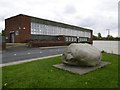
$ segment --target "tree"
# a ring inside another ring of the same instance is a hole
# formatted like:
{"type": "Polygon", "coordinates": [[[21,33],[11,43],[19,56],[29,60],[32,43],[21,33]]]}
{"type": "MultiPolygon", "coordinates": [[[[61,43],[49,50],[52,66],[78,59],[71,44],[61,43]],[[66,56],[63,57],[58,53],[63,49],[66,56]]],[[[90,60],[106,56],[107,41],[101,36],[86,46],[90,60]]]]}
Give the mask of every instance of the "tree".
{"type": "Polygon", "coordinates": [[[98,35],[98,39],[102,39],[101,33],[99,31],[98,35]]]}
{"type": "Polygon", "coordinates": [[[93,40],[97,40],[99,38],[97,36],[93,35],[93,40]]]}
{"type": "Polygon", "coordinates": [[[113,39],[120,41],[120,37],[116,37],[113,39]]]}
{"type": "Polygon", "coordinates": [[[5,36],[5,30],[2,30],[2,36],[5,36]]]}
{"type": "Polygon", "coordinates": [[[111,35],[107,35],[107,37],[109,40],[113,40],[115,38],[111,35]]]}

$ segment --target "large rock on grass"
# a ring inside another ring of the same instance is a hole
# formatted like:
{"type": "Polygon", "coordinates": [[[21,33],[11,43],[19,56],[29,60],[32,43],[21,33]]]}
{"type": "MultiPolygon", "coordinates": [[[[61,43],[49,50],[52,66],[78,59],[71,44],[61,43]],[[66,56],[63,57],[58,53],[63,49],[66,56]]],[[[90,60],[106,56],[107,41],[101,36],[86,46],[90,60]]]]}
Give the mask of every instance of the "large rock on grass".
{"type": "Polygon", "coordinates": [[[101,60],[101,53],[98,49],[93,46],[89,44],[74,43],[72,44],[71,44],[66,48],[62,57],[63,57],[62,60],[63,63],[66,64],[70,65],[83,66],[95,66],[100,64],[101,60]]]}

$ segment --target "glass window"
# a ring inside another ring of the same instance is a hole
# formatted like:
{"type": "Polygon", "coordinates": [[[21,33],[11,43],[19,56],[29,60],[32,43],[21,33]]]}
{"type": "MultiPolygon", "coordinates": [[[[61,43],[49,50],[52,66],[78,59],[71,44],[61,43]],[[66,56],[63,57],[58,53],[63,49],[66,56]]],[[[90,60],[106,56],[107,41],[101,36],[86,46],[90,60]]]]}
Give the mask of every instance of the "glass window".
{"type": "Polygon", "coordinates": [[[68,37],[66,37],[66,41],[68,41],[68,37]]]}
{"type": "Polygon", "coordinates": [[[80,41],[83,41],[83,38],[80,38],[80,41]]]}
{"type": "MultiPolygon", "coordinates": [[[[69,29],[69,34],[71,37],[71,29],[69,29]]],[[[72,37],[70,38],[72,39],[72,37]]],[[[71,40],[71,41],[72,41],[73,40],[71,40]]]]}
{"type": "Polygon", "coordinates": [[[56,34],[57,36],[59,33],[59,31],[57,27],[55,28],[56,34]]]}
{"type": "Polygon", "coordinates": [[[61,28],[61,35],[65,35],[65,29],[63,28],[61,28]]]}
{"type": "Polygon", "coordinates": [[[76,30],[73,31],[74,36],[76,36],[76,30]]]}
{"type": "Polygon", "coordinates": [[[88,36],[90,39],[91,35],[91,34],[90,31],[88,36]]]}
{"type": "Polygon", "coordinates": [[[68,36],[68,41],[70,41],[70,38],[68,36]]]}
{"type": "Polygon", "coordinates": [[[62,28],[58,27],[60,28],[58,28],[60,33],[59,35],[62,35],[62,28]]]}
{"type": "Polygon", "coordinates": [[[77,31],[76,29],[75,34],[77,37],[77,31]]]}
{"type": "Polygon", "coordinates": [[[74,41],[77,41],[77,38],[74,37],[74,41]]]}
{"type": "MultiPolygon", "coordinates": [[[[73,36],[86,37],[90,38],[91,35],[90,32],[85,31],[81,31],[73,29],[64,28],[55,26],[48,25],[36,23],[31,22],[31,34],[38,34],[51,35],[64,35],[73,36]]],[[[76,39],[72,40],[74,39],[70,39],[70,37],[69,37],[70,40],[74,41],[76,39]]]]}
{"type": "Polygon", "coordinates": [[[83,37],[83,31],[81,31],[81,37],[83,37]]]}
{"type": "Polygon", "coordinates": [[[64,35],[63,30],[64,32],[64,28],[61,28],[61,35],[64,35]]]}
{"type": "Polygon", "coordinates": [[[68,29],[69,36],[71,36],[71,31],[72,30],[68,29]]]}
{"type": "Polygon", "coordinates": [[[69,31],[70,30],[66,29],[67,31],[67,35],[69,35],[69,31]]]}
{"type": "Polygon", "coordinates": [[[72,41],[72,37],[70,37],[70,41],[72,41]]]}
{"type": "Polygon", "coordinates": [[[67,35],[67,29],[65,27],[65,35],[67,35]]]}
{"type": "Polygon", "coordinates": [[[81,34],[79,30],[78,33],[79,38],[81,35],[79,34],[81,34]]]}
{"type": "Polygon", "coordinates": [[[50,31],[52,30],[52,26],[48,26],[47,35],[50,35],[50,31]]]}
{"type": "Polygon", "coordinates": [[[74,37],[72,37],[72,41],[74,41],[74,37]]]}

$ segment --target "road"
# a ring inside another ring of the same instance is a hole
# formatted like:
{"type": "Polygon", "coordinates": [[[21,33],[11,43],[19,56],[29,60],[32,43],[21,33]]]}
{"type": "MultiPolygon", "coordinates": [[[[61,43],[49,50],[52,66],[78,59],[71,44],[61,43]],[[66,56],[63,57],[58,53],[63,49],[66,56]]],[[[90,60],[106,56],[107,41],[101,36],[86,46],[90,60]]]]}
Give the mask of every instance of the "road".
{"type": "Polygon", "coordinates": [[[17,48],[9,50],[3,51],[2,58],[2,62],[3,64],[17,61],[26,60],[27,59],[38,58],[42,57],[55,55],[62,54],[65,48],[66,47],[53,47],[51,48],[43,48],[45,49],[41,48],[17,48]]]}

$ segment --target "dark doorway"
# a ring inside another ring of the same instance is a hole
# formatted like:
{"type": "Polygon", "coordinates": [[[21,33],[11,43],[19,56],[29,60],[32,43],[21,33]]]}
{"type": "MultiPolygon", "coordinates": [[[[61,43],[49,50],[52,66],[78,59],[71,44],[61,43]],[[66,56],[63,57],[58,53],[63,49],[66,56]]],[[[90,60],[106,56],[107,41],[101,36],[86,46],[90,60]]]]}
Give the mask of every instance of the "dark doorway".
{"type": "Polygon", "coordinates": [[[11,34],[10,32],[10,43],[14,43],[15,41],[15,36],[13,31],[11,34]]]}
{"type": "Polygon", "coordinates": [[[79,37],[77,37],[77,44],[79,41],[79,37]]]}

